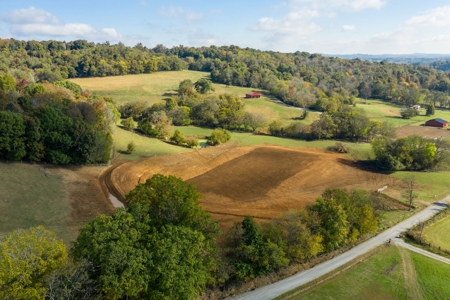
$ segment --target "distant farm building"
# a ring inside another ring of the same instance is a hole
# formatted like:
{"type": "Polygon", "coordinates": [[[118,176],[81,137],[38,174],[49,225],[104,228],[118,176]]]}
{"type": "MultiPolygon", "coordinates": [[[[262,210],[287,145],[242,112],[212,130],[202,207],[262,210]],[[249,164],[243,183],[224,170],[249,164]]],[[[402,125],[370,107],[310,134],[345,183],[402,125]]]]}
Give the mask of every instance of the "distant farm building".
{"type": "Polygon", "coordinates": [[[412,108],[416,110],[420,110],[420,105],[413,105],[412,108]]]}
{"type": "Polygon", "coordinates": [[[249,92],[251,93],[247,93],[245,96],[245,98],[259,98],[263,95],[262,94],[255,92],[249,92]]]}
{"type": "Polygon", "coordinates": [[[448,126],[448,122],[442,119],[438,118],[430,120],[425,123],[425,126],[439,127],[443,128],[448,126]]]}

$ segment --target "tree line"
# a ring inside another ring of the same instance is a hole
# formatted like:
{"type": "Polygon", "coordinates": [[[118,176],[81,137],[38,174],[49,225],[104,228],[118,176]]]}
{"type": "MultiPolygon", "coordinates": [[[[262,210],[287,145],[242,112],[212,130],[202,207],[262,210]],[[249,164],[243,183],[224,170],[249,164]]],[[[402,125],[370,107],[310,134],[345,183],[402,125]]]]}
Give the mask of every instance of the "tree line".
{"type": "Polygon", "coordinates": [[[0,261],[0,297],[44,299],[117,299],[135,298],[156,299],[195,299],[208,287],[223,286],[229,283],[249,280],[287,266],[292,262],[300,263],[315,256],[332,251],[378,229],[378,217],[371,194],[364,191],[347,192],[339,189],[326,190],[314,204],[302,210],[289,212],[267,223],[259,225],[250,217],[245,217],[241,223],[236,223],[226,234],[225,247],[218,248],[216,238],[220,233],[217,222],[211,221],[209,214],[201,208],[198,202],[200,195],[195,186],[184,182],[176,177],[157,174],[143,183],[138,185],[126,197],[128,208],[120,208],[111,216],[98,216],[80,230],[80,234],[70,250],[50,232],[41,227],[17,230],[0,236],[0,255],[5,258],[0,261]]]}
{"type": "Polygon", "coordinates": [[[31,82],[24,78],[16,77],[8,73],[0,77],[0,158],[11,160],[47,161],[56,164],[88,164],[106,162],[110,159],[112,144],[112,135],[113,125],[121,117],[111,98],[101,97],[82,92],[80,86],[68,81],[56,81],[52,84],[31,82]]]}
{"type": "Polygon", "coordinates": [[[109,76],[187,69],[210,72],[213,82],[264,89],[285,102],[300,107],[308,107],[323,111],[332,111],[341,104],[353,104],[356,97],[381,99],[408,106],[420,103],[431,103],[443,107],[449,107],[450,80],[447,74],[432,67],[390,63],[386,61],[372,62],[356,59],[349,60],[305,52],[285,53],[259,50],[234,46],[187,47],[182,45],[169,48],[159,45],[153,48],[148,48],[138,44],[133,47],[127,47],[120,43],[113,45],[106,43],[91,43],[84,40],[78,40],[70,42],[48,41],[21,41],[13,39],[0,39],[0,58],[3,72],[24,72],[39,79],[51,82],[76,77],[109,76]]]}

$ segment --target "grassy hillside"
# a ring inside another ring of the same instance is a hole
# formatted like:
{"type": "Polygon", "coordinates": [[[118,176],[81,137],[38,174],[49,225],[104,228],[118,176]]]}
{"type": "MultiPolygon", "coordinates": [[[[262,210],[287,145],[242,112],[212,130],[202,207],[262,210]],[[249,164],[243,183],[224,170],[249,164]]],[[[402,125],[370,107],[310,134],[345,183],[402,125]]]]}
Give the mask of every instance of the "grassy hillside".
{"type": "Polygon", "coordinates": [[[340,271],[329,274],[324,277],[325,282],[317,284],[313,282],[288,293],[276,299],[384,299],[446,299],[450,293],[450,287],[447,283],[450,279],[450,266],[423,256],[395,246],[390,246],[373,255],[352,267],[342,267],[340,271]]]}
{"type": "Polygon", "coordinates": [[[59,238],[64,239],[66,242],[74,238],[67,223],[69,222],[70,207],[68,197],[65,191],[63,174],[57,169],[45,170],[44,166],[1,162],[0,165],[0,233],[8,232],[18,228],[27,228],[42,225],[48,229],[55,232],[59,238]]]}

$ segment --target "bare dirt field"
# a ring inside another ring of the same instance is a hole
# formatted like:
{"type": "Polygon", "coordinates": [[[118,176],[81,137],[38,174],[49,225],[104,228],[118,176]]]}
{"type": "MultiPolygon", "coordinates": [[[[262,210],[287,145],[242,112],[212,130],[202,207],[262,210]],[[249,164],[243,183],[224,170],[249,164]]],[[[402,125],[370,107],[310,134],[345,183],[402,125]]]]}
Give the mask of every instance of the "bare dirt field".
{"type": "Polygon", "coordinates": [[[105,180],[109,188],[120,200],[139,183],[158,173],[177,176],[188,182],[195,183],[202,196],[199,204],[212,215],[213,220],[220,221],[222,229],[227,230],[235,221],[240,221],[248,214],[260,221],[273,218],[289,210],[303,207],[314,202],[326,188],[366,189],[373,190],[385,185],[392,186],[398,184],[397,180],[385,175],[362,170],[356,167],[353,160],[345,156],[314,149],[294,149],[272,146],[241,147],[235,144],[229,144],[216,147],[210,147],[189,153],[148,158],[113,166],[107,174],[105,180]]]}
{"type": "Polygon", "coordinates": [[[402,138],[407,136],[416,134],[422,136],[429,138],[445,138],[449,136],[450,136],[450,130],[440,128],[425,126],[402,126],[397,128],[397,137],[402,138]]]}

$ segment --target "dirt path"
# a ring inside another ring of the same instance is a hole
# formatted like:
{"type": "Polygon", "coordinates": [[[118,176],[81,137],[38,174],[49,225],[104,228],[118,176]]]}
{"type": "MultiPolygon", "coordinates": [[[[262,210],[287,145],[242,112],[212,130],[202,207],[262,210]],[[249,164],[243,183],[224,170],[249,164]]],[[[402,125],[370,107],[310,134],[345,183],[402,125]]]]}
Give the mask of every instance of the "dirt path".
{"type": "Polygon", "coordinates": [[[400,246],[397,246],[402,259],[403,270],[407,295],[407,299],[419,299],[417,300],[423,299],[423,296],[417,281],[417,274],[414,263],[409,252],[404,248],[400,246]]]}

